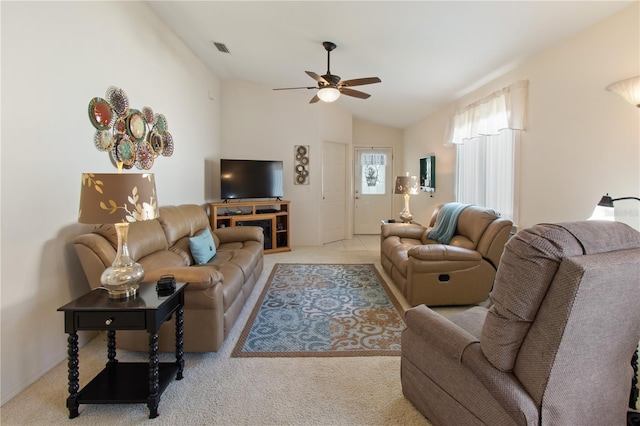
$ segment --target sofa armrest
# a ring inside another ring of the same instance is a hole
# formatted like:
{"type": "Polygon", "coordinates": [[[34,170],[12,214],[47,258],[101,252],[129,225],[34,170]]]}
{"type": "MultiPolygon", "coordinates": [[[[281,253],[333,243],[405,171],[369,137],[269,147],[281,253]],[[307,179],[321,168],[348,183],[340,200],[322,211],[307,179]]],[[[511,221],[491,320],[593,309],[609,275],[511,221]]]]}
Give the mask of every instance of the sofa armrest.
{"type": "Polygon", "coordinates": [[[223,275],[216,268],[203,266],[182,266],[178,267],[160,268],[146,271],[142,282],[156,282],[164,275],[173,275],[177,282],[186,282],[190,284],[186,287],[186,291],[202,290],[213,287],[217,284],[223,282],[223,275]]]}
{"type": "Polygon", "coordinates": [[[264,238],[263,229],[257,226],[236,226],[232,227],[228,227],[215,229],[213,232],[219,239],[221,244],[235,242],[256,241],[262,243],[264,238]]]}
{"type": "Polygon", "coordinates": [[[429,244],[411,247],[408,251],[408,256],[417,260],[430,261],[479,261],[483,258],[477,251],[454,246],[452,246],[441,244],[429,244]]]}
{"type": "Polygon", "coordinates": [[[388,224],[382,224],[381,229],[381,235],[382,239],[393,236],[396,236],[402,238],[408,238],[417,240],[421,240],[422,236],[426,232],[426,228],[420,225],[415,224],[403,223],[390,223],[388,224]]]}
{"type": "Polygon", "coordinates": [[[478,342],[478,339],[468,332],[450,321],[443,316],[430,309],[423,304],[405,311],[405,320],[407,327],[420,336],[428,346],[438,348],[446,356],[454,359],[460,362],[464,352],[467,347],[472,344],[478,342]]]}

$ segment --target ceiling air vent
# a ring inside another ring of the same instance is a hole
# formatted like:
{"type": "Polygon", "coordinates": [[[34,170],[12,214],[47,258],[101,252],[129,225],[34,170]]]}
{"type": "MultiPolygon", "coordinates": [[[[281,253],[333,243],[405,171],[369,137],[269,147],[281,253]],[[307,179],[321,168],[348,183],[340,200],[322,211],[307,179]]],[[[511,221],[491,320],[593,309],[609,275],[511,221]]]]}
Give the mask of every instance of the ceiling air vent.
{"type": "Polygon", "coordinates": [[[212,42],[218,50],[219,52],[223,53],[227,53],[229,54],[230,52],[225,44],[223,43],[212,41],[212,42]]]}

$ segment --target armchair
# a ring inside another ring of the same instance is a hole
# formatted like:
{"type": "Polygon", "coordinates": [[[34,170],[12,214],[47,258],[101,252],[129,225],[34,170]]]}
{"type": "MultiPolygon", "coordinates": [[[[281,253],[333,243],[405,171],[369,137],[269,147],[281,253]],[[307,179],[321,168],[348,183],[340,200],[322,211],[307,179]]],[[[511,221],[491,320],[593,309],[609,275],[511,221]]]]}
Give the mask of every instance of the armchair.
{"type": "Polygon", "coordinates": [[[490,308],[476,307],[444,318],[424,305],[408,310],[405,317],[407,327],[402,336],[401,378],[404,395],[435,425],[465,424],[538,425],[624,425],[634,371],[630,362],[640,339],[640,233],[619,222],[590,221],[550,225],[538,225],[518,233],[507,243],[490,297],[490,308]]]}
{"type": "Polygon", "coordinates": [[[434,228],[438,215],[445,204],[440,204],[435,208],[428,226],[405,223],[383,224],[381,230],[381,263],[384,269],[411,306],[425,304],[429,306],[448,305],[465,305],[478,303],[486,300],[493,284],[497,267],[506,242],[510,235],[512,223],[493,210],[472,205],[467,207],[459,214],[455,231],[449,244],[441,244],[429,238],[428,233],[434,228]]]}

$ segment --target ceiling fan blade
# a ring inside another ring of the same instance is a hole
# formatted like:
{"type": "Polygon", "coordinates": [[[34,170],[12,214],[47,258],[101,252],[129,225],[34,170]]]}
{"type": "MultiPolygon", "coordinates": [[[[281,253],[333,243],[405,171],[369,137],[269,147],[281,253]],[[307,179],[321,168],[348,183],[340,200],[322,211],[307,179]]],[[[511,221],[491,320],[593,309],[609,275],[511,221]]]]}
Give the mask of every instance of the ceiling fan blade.
{"type": "Polygon", "coordinates": [[[359,91],[355,90],[342,87],[342,88],[339,89],[342,94],[362,99],[366,99],[370,97],[372,95],[359,91]]]}
{"type": "Polygon", "coordinates": [[[338,84],[341,86],[345,86],[350,87],[370,84],[379,83],[382,81],[377,77],[369,77],[367,78],[361,78],[343,81],[338,84]]]}
{"type": "Polygon", "coordinates": [[[316,73],[309,71],[305,71],[307,74],[308,75],[315,80],[320,83],[327,84],[331,84],[321,76],[316,73]]]}
{"type": "Polygon", "coordinates": [[[312,103],[317,103],[320,99],[316,94],[310,101],[309,103],[311,104],[312,103]]]}
{"type": "Polygon", "coordinates": [[[276,88],[272,90],[286,90],[303,89],[317,89],[316,85],[311,87],[299,87],[281,88],[276,88]]]}

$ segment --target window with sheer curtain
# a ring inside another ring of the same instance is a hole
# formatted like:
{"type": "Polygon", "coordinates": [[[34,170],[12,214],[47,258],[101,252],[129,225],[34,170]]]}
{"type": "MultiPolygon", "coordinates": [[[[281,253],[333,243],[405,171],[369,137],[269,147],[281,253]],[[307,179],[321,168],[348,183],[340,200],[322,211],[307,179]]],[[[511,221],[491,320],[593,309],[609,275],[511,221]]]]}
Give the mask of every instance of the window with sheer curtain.
{"type": "Polygon", "coordinates": [[[492,208],[500,212],[502,216],[515,222],[515,207],[514,192],[515,170],[514,160],[515,156],[515,135],[512,129],[503,129],[496,135],[486,135],[480,136],[467,143],[457,145],[457,158],[456,181],[457,185],[456,198],[458,202],[473,204],[492,208]]]}
{"type": "Polygon", "coordinates": [[[475,204],[495,209],[505,217],[517,224],[517,202],[515,194],[516,168],[516,155],[518,131],[524,129],[525,107],[528,81],[520,81],[466,107],[454,115],[447,143],[456,145],[457,153],[456,182],[456,201],[463,203],[475,204]]]}

